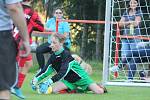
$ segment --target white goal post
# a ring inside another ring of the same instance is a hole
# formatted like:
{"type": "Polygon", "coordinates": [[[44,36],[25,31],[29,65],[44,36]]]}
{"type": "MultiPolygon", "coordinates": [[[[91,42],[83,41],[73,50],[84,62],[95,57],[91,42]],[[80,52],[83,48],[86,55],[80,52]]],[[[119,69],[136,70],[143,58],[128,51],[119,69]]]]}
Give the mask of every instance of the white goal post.
{"type": "MultiPolygon", "coordinates": [[[[150,78],[148,78],[145,80],[141,80],[141,76],[139,74],[140,71],[150,72],[150,69],[146,69],[149,67],[150,61],[144,62],[136,63],[137,66],[135,72],[136,73],[134,76],[133,80],[128,80],[128,76],[129,68],[124,68],[115,73],[111,72],[110,69],[113,66],[118,65],[123,62],[120,60],[122,59],[121,54],[121,40],[125,38],[126,40],[133,39],[138,39],[142,42],[149,42],[150,40],[150,10],[150,1],[148,0],[135,0],[138,2],[138,6],[139,8],[142,12],[141,20],[141,24],[140,29],[142,34],[141,34],[137,36],[130,36],[124,37],[121,32],[122,32],[122,29],[120,28],[118,29],[114,23],[117,23],[120,19],[124,11],[127,10],[130,0],[106,0],[106,6],[105,21],[105,25],[104,44],[104,48],[103,67],[103,84],[106,85],[128,86],[150,86],[150,78]],[[119,35],[116,35],[117,31],[121,31],[120,32],[119,35]],[[119,38],[119,41],[117,41],[117,38],[119,38]]],[[[139,56],[138,58],[141,59],[143,59],[139,56]]],[[[129,61],[128,63],[127,61],[127,67],[128,65],[129,61]]],[[[134,57],[132,54],[132,58],[134,57]]],[[[146,77],[148,77],[147,75],[146,77]]],[[[148,57],[147,58],[148,60],[148,57]]]]}

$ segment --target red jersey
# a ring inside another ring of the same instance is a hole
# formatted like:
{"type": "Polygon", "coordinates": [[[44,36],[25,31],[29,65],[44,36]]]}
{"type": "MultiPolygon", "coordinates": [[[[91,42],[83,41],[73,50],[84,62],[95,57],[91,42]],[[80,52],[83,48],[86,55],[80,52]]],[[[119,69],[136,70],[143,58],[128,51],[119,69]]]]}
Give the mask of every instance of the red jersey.
{"type": "MultiPolygon", "coordinates": [[[[44,31],[44,26],[41,21],[38,15],[38,13],[33,10],[30,6],[24,5],[23,6],[24,13],[26,20],[27,26],[30,40],[30,44],[32,44],[32,37],[31,35],[33,31],[44,31]]],[[[20,45],[21,47],[22,43],[19,33],[19,29],[18,31],[17,27],[14,27],[14,33],[13,35],[18,44],[18,48],[19,52],[17,58],[17,62],[18,60],[19,67],[24,67],[24,65],[26,62],[27,61],[33,60],[32,59],[32,55],[30,54],[26,57],[23,58],[19,56],[20,53],[24,53],[25,52],[24,50],[20,50],[20,45]]]]}
{"type": "MultiPolygon", "coordinates": [[[[24,14],[26,19],[28,31],[30,39],[30,45],[32,43],[32,39],[31,35],[33,31],[44,31],[44,26],[41,21],[38,15],[38,13],[33,10],[30,6],[26,5],[21,5],[23,6],[24,14]]],[[[19,31],[16,26],[15,28],[14,26],[14,31],[13,29],[14,33],[13,35],[17,41],[20,41],[19,31]]]]}

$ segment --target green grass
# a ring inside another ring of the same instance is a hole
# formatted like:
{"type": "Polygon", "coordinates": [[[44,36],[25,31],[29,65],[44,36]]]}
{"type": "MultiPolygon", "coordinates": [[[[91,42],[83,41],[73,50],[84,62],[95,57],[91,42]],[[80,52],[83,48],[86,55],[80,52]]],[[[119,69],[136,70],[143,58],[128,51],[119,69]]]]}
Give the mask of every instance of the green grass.
{"type": "MultiPolygon", "coordinates": [[[[107,94],[99,95],[90,93],[86,94],[57,94],[43,95],[37,94],[37,92],[32,91],[29,83],[33,76],[34,71],[35,73],[35,68],[34,70],[33,68],[27,76],[23,86],[22,89],[23,94],[28,98],[25,100],[133,100],[149,100],[149,98],[150,88],[144,87],[128,87],[110,86],[106,86],[108,90],[108,92],[107,94]]],[[[91,65],[92,63],[93,70],[92,79],[98,82],[102,79],[102,65],[94,62],[90,62],[91,65]]],[[[16,96],[12,95],[12,100],[19,100],[16,96]]]]}

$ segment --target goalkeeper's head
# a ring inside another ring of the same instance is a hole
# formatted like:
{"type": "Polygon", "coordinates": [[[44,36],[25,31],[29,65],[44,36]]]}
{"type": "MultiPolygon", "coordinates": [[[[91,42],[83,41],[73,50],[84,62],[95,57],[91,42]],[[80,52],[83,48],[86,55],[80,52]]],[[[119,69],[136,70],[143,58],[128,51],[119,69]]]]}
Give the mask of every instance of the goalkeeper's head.
{"type": "Polygon", "coordinates": [[[57,33],[52,35],[51,36],[51,43],[50,48],[52,48],[52,51],[56,52],[57,51],[61,50],[62,52],[63,48],[63,45],[65,41],[66,37],[64,35],[57,33]]]}

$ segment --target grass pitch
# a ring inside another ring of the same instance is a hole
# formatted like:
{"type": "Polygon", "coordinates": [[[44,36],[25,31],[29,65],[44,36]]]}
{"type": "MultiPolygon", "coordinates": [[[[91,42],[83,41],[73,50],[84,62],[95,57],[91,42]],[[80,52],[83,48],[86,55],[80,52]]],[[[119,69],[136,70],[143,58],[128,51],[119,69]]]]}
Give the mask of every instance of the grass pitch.
{"type": "MultiPolygon", "coordinates": [[[[55,94],[45,95],[41,95],[36,92],[32,91],[31,87],[30,86],[30,81],[32,78],[35,72],[35,68],[33,69],[31,69],[31,70],[27,76],[22,88],[22,91],[25,96],[26,96],[26,100],[150,100],[150,95],[149,97],[150,92],[150,88],[146,87],[128,87],[110,86],[106,86],[108,90],[108,93],[101,95],[89,93],[87,94],[55,94]]],[[[100,82],[102,78],[102,65],[100,64],[95,63],[91,63],[93,68],[93,73],[91,77],[93,77],[91,78],[97,82],[100,82]]],[[[20,99],[13,95],[11,100],[20,100],[20,99]]]]}

